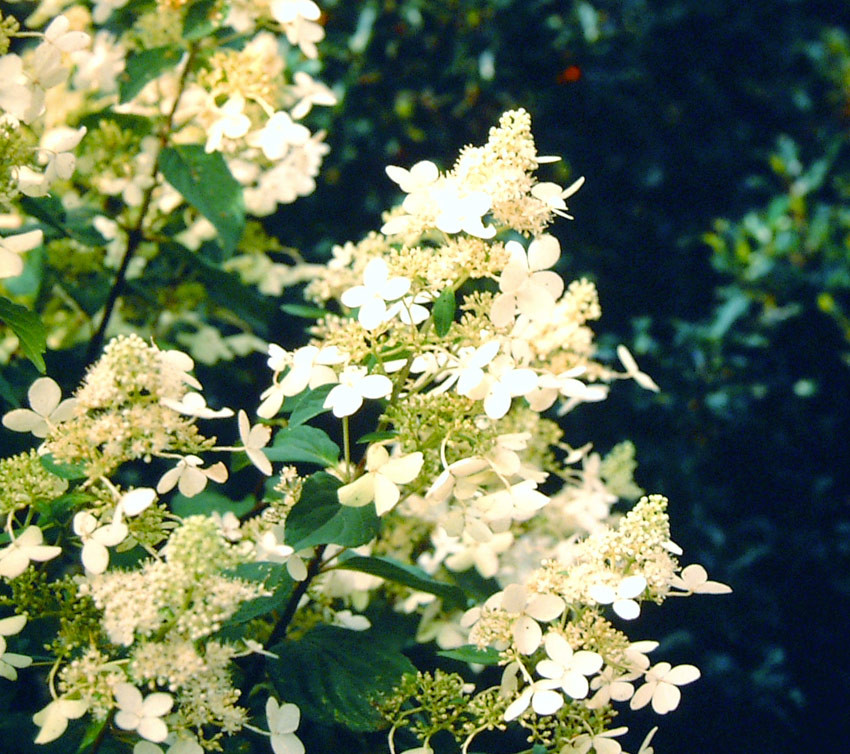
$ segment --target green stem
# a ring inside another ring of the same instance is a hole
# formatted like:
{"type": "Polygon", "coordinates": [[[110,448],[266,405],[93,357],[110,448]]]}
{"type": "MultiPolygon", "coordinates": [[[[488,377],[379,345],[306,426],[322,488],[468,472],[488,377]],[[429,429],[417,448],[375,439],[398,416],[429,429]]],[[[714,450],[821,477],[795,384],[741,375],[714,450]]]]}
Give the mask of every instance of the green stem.
{"type": "Polygon", "coordinates": [[[342,419],[343,435],[345,470],[346,482],[351,482],[351,469],[350,446],[350,432],[349,417],[345,415],[342,419]]]}

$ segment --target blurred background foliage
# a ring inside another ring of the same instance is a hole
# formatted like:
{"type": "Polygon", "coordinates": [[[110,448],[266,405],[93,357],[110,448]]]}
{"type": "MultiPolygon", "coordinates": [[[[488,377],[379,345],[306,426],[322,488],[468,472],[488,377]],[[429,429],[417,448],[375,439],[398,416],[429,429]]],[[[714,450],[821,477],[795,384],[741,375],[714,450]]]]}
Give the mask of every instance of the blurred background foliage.
{"type": "Polygon", "coordinates": [[[317,193],[280,212],[273,222],[282,239],[318,262],[334,244],[357,239],[380,224],[380,212],[398,198],[382,168],[452,154],[465,143],[479,143],[504,108],[522,106],[530,110],[540,153],[565,156],[543,172],[548,180],[589,179],[570,205],[577,219],[555,227],[565,250],[562,273],[593,276],[601,292],[606,348],[626,341],[664,390],[658,397],[624,386],[605,404],[567,418],[567,434],[577,443],[592,435],[609,446],[628,436],[637,443],[641,486],[670,495],[674,533],[687,555],[736,589],[730,598],[671,606],[663,617],[645,619],[646,636],[662,635],[672,660],[697,662],[705,676],[664,724],[656,747],[676,752],[843,750],[847,743],[850,684],[839,657],[846,656],[850,587],[850,233],[848,130],[850,126],[850,48],[847,3],[810,0],[490,0],[325,1],[324,77],[343,98],[326,117],[331,149],[317,193]]]}

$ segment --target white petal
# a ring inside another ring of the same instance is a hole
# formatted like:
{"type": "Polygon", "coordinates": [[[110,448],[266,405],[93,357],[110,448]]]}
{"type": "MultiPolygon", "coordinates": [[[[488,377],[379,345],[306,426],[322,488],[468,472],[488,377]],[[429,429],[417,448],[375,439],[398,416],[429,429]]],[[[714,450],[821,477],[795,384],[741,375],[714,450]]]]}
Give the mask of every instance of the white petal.
{"type": "Polygon", "coordinates": [[[646,683],[638,689],[633,696],[630,702],[630,708],[633,710],[641,709],[649,703],[652,698],[656,684],[652,683],[646,683]]]}
{"type": "Polygon", "coordinates": [[[655,690],[652,697],[652,708],[658,714],[665,714],[675,709],[678,705],[681,699],[681,693],[677,687],[671,684],[661,682],[655,690]]]}
{"type": "Polygon", "coordinates": [[[2,423],[5,427],[13,431],[20,432],[29,432],[37,437],[42,438],[46,437],[48,430],[47,424],[43,417],[29,409],[15,409],[8,412],[3,416],[2,423]]]}
{"type": "Polygon", "coordinates": [[[164,741],[168,735],[168,729],[166,723],[161,719],[157,717],[146,717],[140,721],[136,730],[139,735],[148,740],[157,743],[164,741]]]}
{"type": "Polygon", "coordinates": [[[589,683],[585,677],[576,672],[570,672],[562,679],[562,687],[567,694],[574,699],[582,699],[587,696],[589,689],[589,683]]]}
{"type": "Polygon", "coordinates": [[[698,679],[701,674],[698,668],[689,664],[683,664],[673,668],[663,676],[664,683],[674,684],[678,686],[684,685],[692,682],[698,679]]]}
{"type": "Polygon", "coordinates": [[[548,622],[553,620],[563,613],[566,606],[564,601],[560,596],[549,594],[544,594],[535,596],[530,599],[526,608],[527,614],[536,619],[543,622],[548,622]]]}
{"type": "Polygon", "coordinates": [[[359,381],[357,386],[360,393],[364,398],[377,399],[384,398],[390,395],[393,385],[389,378],[383,375],[374,374],[364,377],[359,381]]]}
{"type": "Polygon", "coordinates": [[[515,620],[512,627],[512,632],[516,648],[523,654],[529,655],[536,651],[542,640],[542,630],[539,625],[534,619],[523,615],[515,620]]]}
{"type": "Polygon", "coordinates": [[[557,692],[552,690],[544,689],[534,693],[532,697],[532,707],[537,714],[542,715],[548,715],[552,714],[562,707],[564,703],[563,697],[557,692]]]}
{"type": "Polygon", "coordinates": [[[615,613],[625,620],[633,620],[640,616],[640,606],[636,601],[629,599],[622,599],[614,601],[613,606],[615,613]]]}
{"type": "Polygon", "coordinates": [[[519,717],[528,707],[530,703],[532,694],[531,688],[527,688],[521,693],[519,697],[506,708],[504,715],[504,719],[509,722],[519,717]]]}
{"type": "Polygon", "coordinates": [[[375,493],[375,474],[367,473],[354,481],[337,489],[337,494],[340,504],[351,507],[361,507],[366,505],[374,499],[375,493]]]}
{"type": "Polygon", "coordinates": [[[401,457],[391,459],[381,467],[380,473],[397,484],[405,484],[414,480],[421,470],[424,462],[423,452],[417,451],[401,457]]]}
{"type": "Polygon", "coordinates": [[[381,474],[376,474],[375,479],[375,504],[378,515],[382,515],[392,509],[396,504],[400,497],[400,493],[395,483],[381,474]]]}
{"type": "Polygon", "coordinates": [[[124,513],[129,516],[133,516],[137,515],[146,509],[153,503],[156,498],[156,493],[153,488],[143,488],[134,489],[124,494],[121,499],[120,506],[124,513]]]}
{"type": "Polygon", "coordinates": [[[81,559],[83,564],[87,570],[94,574],[102,574],[107,568],[109,560],[109,554],[107,548],[102,544],[94,540],[89,540],[84,545],[82,549],[81,559]]]}
{"type": "Polygon", "coordinates": [[[30,405],[34,411],[42,416],[47,417],[59,405],[61,398],[61,389],[55,381],[48,377],[44,377],[36,380],[29,389],[28,393],[28,397],[30,405]]]}
{"type": "Polygon", "coordinates": [[[25,625],[27,621],[27,617],[23,615],[15,615],[7,618],[0,619],[0,636],[10,636],[19,633],[25,625]]]}
{"type": "Polygon", "coordinates": [[[640,575],[635,575],[624,578],[620,583],[617,589],[618,596],[622,598],[633,598],[643,593],[647,586],[647,582],[644,576],[640,575]]]}
{"type": "Polygon", "coordinates": [[[598,672],[601,668],[603,664],[603,660],[601,656],[595,652],[584,650],[580,650],[574,654],[571,667],[579,673],[586,676],[592,675],[598,672]]]}
{"type": "Polygon", "coordinates": [[[143,707],[145,716],[161,717],[168,713],[172,708],[174,699],[170,694],[162,692],[157,692],[149,695],[144,699],[143,707]]]}

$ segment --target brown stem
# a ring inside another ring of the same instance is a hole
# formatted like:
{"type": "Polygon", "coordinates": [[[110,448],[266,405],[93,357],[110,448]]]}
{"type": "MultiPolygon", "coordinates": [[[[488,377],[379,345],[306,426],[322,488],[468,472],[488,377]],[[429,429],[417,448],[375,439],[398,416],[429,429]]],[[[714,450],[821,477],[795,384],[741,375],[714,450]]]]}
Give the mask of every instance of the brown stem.
{"type": "Polygon", "coordinates": [[[296,611],[301,599],[306,592],[312,580],[319,574],[322,564],[322,557],[327,545],[320,545],[308,566],[306,578],[297,584],[271,634],[267,642],[267,646],[272,646],[286,637],[286,632],[296,611]]]}

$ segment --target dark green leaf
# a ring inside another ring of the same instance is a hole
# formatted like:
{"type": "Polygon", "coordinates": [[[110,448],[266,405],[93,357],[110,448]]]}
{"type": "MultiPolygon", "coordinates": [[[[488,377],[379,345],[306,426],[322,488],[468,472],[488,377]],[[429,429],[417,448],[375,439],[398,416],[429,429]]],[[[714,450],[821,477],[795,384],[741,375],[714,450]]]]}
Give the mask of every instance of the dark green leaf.
{"type": "Polygon", "coordinates": [[[287,427],[278,431],[271,446],[263,449],[266,455],[272,462],[310,463],[325,467],[335,465],[339,457],[340,449],[325,432],[320,429],[307,425],[300,425],[287,427]]]}
{"type": "Polygon", "coordinates": [[[436,333],[441,337],[445,336],[448,332],[454,319],[456,304],[454,290],[450,287],[444,290],[436,300],[433,307],[433,314],[436,333]]]}
{"type": "Polygon", "coordinates": [[[333,388],[335,384],[326,384],[300,394],[294,405],[289,421],[289,426],[294,427],[302,424],[315,416],[325,413],[329,410],[324,408],[323,404],[328,394],[333,388]]]}
{"type": "Polygon", "coordinates": [[[366,573],[383,578],[396,583],[402,584],[416,590],[426,592],[440,597],[448,608],[462,608],[466,606],[466,599],[464,593],[456,586],[435,580],[419,567],[403,563],[392,558],[383,556],[369,557],[351,555],[340,560],[339,567],[345,569],[366,573]]]}
{"type": "Polygon", "coordinates": [[[226,572],[228,575],[245,580],[263,583],[268,589],[273,590],[273,594],[257,598],[243,603],[227,623],[233,625],[244,623],[282,608],[292,592],[294,582],[288,574],[285,565],[278,563],[260,562],[254,563],[241,564],[235,568],[226,572]]]}
{"type": "Polygon", "coordinates": [[[171,509],[177,515],[184,518],[193,515],[211,515],[214,511],[221,514],[232,512],[238,517],[245,515],[253,509],[255,504],[253,497],[249,496],[240,501],[235,501],[215,489],[206,489],[199,494],[189,498],[179,494],[175,495],[171,502],[171,509]]]}
{"type": "Polygon", "coordinates": [[[225,253],[231,255],[242,235],[245,225],[245,210],[242,187],[233,177],[222,155],[217,152],[207,153],[202,145],[183,145],[164,149],[160,156],[160,168],[167,181],[192,205],[208,219],[217,230],[225,253]]]}
{"type": "Polygon", "coordinates": [[[85,464],[81,463],[71,464],[64,464],[56,462],[51,454],[40,455],[39,459],[43,467],[48,471],[58,477],[68,480],[74,480],[86,478],[85,464]]]}
{"type": "Polygon", "coordinates": [[[184,51],[176,45],[168,45],[144,50],[128,55],[125,70],[119,77],[120,87],[120,103],[124,103],[132,99],[143,89],[145,85],[176,65],[180,60],[184,51]]]}
{"type": "Polygon", "coordinates": [[[372,432],[360,437],[357,441],[358,444],[363,444],[379,442],[394,439],[397,435],[397,431],[387,430],[388,431],[372,432]]]}
{"type": "Polygon", "coordinates": [[[342,484],[340,480],[324,472],[318,472],[305,481],[300,499],[287,516],[285,527],[285,542],[298,550],[315,545],[332,543],[348,547],[358,546],[367,543],[379,533],[380,521],[373,504],[357,508],[340,505],[336,492],[342,484]]]}
{"type": "Polygon", "coordinates": [[[8,325],[18,338],[21,351],[36,367],[42,374],[47,370],[42,356],[46,350],[46,330],[38,316],[34,313],[0,295],[0,321],[8,325]]]}
{"type": "Polygon", "coordinates": [[[310,319],[322,319],[327,313],[325,310],[306,305],[298,304],[284,304],[279,308],[286,313],[298,317],[310,319]]]}
{"type": "Polygon", "coordinates": [[[92,748],[101,735],[103,730],[109,721],[109,717],[105,717],[101,720],[93,719],[88,725],[77,750],[77,754],[82,754],[92,748]]]}
{"type": "Polygon", "coordinates": [[[45,225],[57,231],[59,236],[63,238],[70,238],[88,246],[102,246],[107,243],[106,239],[93,227],[92,222],[98,212],[91,208],[80,208],[66,211],[60,200],[55,195],[35,198],[23,197],[19,200],[26,212],[39,220],[45,225]]]}
{"type": "Polygon", "coordinates": [[[309,632],[298,642],[287,641],[270,648],[280,659],[268,663],[273,682],[281,697],[298,705],[306,717],[321,724],[340,724],[354,731],[376,730],[384,724],[373,703],[382,695],[390,693],[404,674],[415,672],[415,668],[406,657],[399,652],[386,648],[381,636],[372,631],[358,632],[333,626],[321,625],[309,632]]]}
{"type": "Polygon", "coordinates": [[[186,12],[183,28],[183,38],[190,41],[201,39],[210,35],[217,28],[214,19],[216,11],[220,11],[218,0],[200,0],[191,5],[186,12]]]}
{"type": "Polygon", "coordinates": [[[465,645],[455,649],[439,651],[437,653],[439,656],[464,662],[482,665],[494,665],[498,664],[500,657],[498,650],[491,648],[481,650],[473,645],[465,645]]]}

